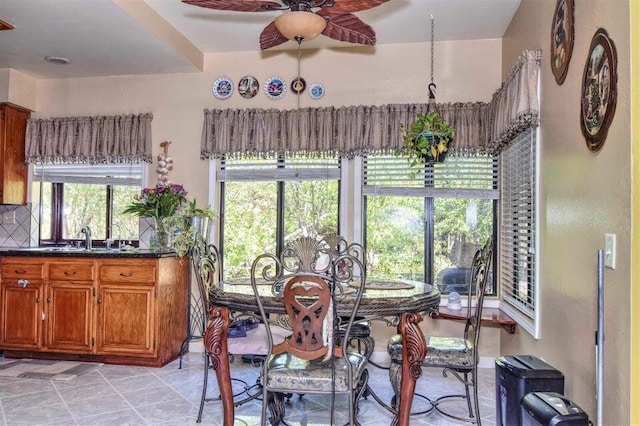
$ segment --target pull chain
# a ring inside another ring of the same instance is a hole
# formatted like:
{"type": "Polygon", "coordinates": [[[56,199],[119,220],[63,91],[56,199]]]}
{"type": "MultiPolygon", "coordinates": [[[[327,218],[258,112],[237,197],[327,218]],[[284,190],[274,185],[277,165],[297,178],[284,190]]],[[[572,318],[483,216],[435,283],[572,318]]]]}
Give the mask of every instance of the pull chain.
{"type": "MultiPolygon", "coordinates": [[[[300,64],[301,50],[301,46],[302,38],[298,37],[296,39],[298,43],[297,62],[298,60],[297,67],[297,78],[300,82],[301,77],[300,74],[300,64]]],[[[298,94],[297,99],[297,108],[299,111],[300,107],[300,94],[298,94]]]]}

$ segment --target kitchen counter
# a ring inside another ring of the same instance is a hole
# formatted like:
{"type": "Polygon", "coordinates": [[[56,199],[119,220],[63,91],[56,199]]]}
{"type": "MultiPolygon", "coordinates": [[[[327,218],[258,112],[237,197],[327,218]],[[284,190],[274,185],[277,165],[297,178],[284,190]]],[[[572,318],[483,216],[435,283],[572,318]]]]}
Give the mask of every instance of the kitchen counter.
{"type": "Polygon", "coordinates": [[[180,356],[188,331],[188,303],[189,263],[172,251],[158,252],[147,250],[123,250],[100,248],[89,250],[73,247],[35,247],[0,250],[0,348],[6,358],[70,359],[97,362],[159,367],[180,356]]]}
{"type": "Polygon", "coordinates": [[[21,248],[10,248],[0,249],[0,256],[17,256],[40,257],[61,257],[68,258],[72,257],[89,258],[156,258],[175,257],[178,255],[173,251],[165,251],[161,252],[144,249],[125,250],[113,249],[107,249],[102,247],[89,250],[83,248],[67,247],[25,247],[21,248]]]}

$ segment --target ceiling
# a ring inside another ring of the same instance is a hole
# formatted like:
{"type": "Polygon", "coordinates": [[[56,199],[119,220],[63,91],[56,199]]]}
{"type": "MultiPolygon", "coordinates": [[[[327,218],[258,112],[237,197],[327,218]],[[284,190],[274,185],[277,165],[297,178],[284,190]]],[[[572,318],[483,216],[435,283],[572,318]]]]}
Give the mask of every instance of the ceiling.
{"type": "MultiPolygon", "coordinates": [[[[146,74],[197,72],[202,71],[203,55],[217,53],[245,51],[259,51],[259,36],[263,28],[282,12],[237,12],[212,10],[185,4],[178,0],[0,0],[0,19],[12,24],[16,29],[0,32],[0,68],[11,68],[39,79],[146,74]],[[46,62],[45,56],[67,57],[72,63],[65,65],[46,62]]],[[[426,42],[430,40],[430,15],[434,16],[436,40],[501,39],[521,0],[391,0],[373,9],[354,13],[376,31],[378,45],[403,43],[426,42]]],[[[322,36],[303,44],[303,48],[329,48],[354,46],[322,36]]],[[[297,49],[295,42],[288,42],[271,50],[297,49]]]]}

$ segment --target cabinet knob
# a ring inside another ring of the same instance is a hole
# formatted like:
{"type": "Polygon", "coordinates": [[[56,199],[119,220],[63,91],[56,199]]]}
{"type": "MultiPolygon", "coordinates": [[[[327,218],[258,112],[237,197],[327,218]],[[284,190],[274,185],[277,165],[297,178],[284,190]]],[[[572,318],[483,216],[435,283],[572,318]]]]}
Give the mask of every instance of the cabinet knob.
{"type": "Polygon", "coordinates": [[[130,277],[134,274],[131,271],[127,273],[120,272],[122,273],[118,274],[123,277],[130,277]]]}
{"type": "Polygon", "coordinates": [[[48,302],[46,303],[50,303],[51,301],[51,297],[47,297],[46,301],[48,302]]]}
{"type": "Polygon", "coordinates": [[[97,304],[101,304],[102,302],[101,298],[98,298],[97,300],[97,304]]]}
{"type": "Polygon", "coordinates": [[[65,271],[64,274],[69,276],[73,276],[77,274],[77,271],[65,271]]]}
{"type": "Polygon", "coordinates": [[[36,297],[35,301],[37,302],[35,303],[40,303],[40,298],[38,297],[36,297]]]}
{"type": "Polygon", "coordinates": [[[14,270],[14,273],[18,274],[22,274],[26,273],[26,270],[16,270],[18,269],[14,270]]]}

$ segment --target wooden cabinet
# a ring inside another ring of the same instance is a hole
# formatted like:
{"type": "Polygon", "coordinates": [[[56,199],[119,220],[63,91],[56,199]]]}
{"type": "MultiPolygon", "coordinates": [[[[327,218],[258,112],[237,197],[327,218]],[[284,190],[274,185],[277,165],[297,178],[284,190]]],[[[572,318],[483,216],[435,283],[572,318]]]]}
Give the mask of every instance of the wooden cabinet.
{"type": "Polygon", "coordinates": [[[26,109],[7,103],[0,103],[0,204],[9,204],[22,205],[26,204],[27,188],[27,166],[25,162],[25,145],[26,123],[30,116],[30,111],[26,109]]]}
{"type": "Polygon", "coordinates": [[[147,355],[154,355],[156,343],[155,336],[156,288],[155,290],[156,269],[154,261],[135,264],[111,261],[102,263],[100,271],[100,280],[101,284],[98,303],[99,309],[98,351],[102,353],[130,355],[130,354],[147,355]]]}
{"type": "Polygon", "coordinates": [[[44,345],[45,350],[60,352],[91,353],[95,342],[94,335],[94,313],[96,286],[94,279],[95,261],[70,262],[58,262],[49,265],[49,279],[45,298],[47,315],[46,320],[46,337],[44,345]]]}
{"type": "Polygon", "coordinates": [[[126,364],[156,366],[164,365],[178,356],[187,332],[187,296],[188,262],[175,257],[141,259],[123,258],[111,259],[37,257],[2,257],[0,292],[0,347],[7,357],[25,356],[62,359],[71,355],[76,359],[126,364]]]}
{"type": "Polygon", "coordinates": [[[29,262],[24,260],[17,262],[10,261],[2,262],[2,279],[0,287],[0,306],[2,310],[0,318],[0,347],[7,349],[39,350],[42,346],[42,318],[45,314],[43,301],[44,291],[43,271],[45,266],[43,262],[29,262]]]}

